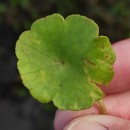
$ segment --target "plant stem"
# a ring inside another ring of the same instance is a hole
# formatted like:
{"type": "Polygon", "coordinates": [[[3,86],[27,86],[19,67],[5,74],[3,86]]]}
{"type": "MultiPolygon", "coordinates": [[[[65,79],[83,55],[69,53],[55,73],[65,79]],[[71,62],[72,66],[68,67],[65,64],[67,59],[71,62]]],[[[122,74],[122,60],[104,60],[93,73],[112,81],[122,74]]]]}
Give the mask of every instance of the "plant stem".
{"type": "Polygon", "coordinates": [[[101,111],[101,114],[107,114],[106,108],[104,103],[103,100],[99,100],[98,103],[100,107],[101,111]]]}

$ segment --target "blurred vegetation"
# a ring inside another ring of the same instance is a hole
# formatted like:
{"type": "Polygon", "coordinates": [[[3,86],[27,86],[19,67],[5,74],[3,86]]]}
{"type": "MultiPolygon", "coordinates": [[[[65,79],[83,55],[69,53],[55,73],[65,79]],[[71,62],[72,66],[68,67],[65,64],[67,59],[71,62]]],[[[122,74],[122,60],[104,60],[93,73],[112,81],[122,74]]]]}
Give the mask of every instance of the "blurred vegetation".
{"type": "Polygon", "coordinates": [[[130,33],[130,1],[128,0],[105,0],[107,1],[101,0],[90,0],[92,1],[86,0],[36,0],[11,0],[5,1],[3,0],[3,3],[1,0],[0,5],[0,24],[5,24],[13,28],[16,32],[20,32],[24,30],[29,29],[32,23],[33,22],[37,19],[53,13],[59,13],[63,15],[65,17],[70,14],[79,14],[87,16],[95,20],[98,24],[99,25],[101,34],[109,36],[112,42],[129,37],[130,33]]]}
{"type": "MultiPolygon", "coordinates": [[[[31,24],[37,19],[44,17],[53,13],[59,13],[65,17],[71,14],[80,14],[88,17],[93,19],[99,26],[100,30],[100,35],[105,35],[109,37],[112,43],[126,38],[130,37],[130,0],[74,0],[5,0],[0,0],[0,60],[0,99],[8,98],[12,100],[13,102],[18,101],[23,101],[30,97],[28,90],[24,87],[19,76],[18,72],[16,68],[16,63],[17,61],[15,55],[15,45],[16,41],[21,33],[26,30],[30,29],[31,24]]],[[[41,103],[41,107],[46,113],[50,113],[54,116],[55,108],[51,103],[48,105],[42,105],[41,103]]],[[[47,126],[46,129],[51,130],[47,126]]],[[[42,120],[41,123],[42,125],[42,120]]]]}

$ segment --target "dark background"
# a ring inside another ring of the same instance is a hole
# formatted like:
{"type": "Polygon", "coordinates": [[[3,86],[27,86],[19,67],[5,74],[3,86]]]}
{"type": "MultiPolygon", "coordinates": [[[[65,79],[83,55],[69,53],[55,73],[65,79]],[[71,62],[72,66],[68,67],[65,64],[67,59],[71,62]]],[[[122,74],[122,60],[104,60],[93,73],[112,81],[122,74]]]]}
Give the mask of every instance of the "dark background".
{"type": "Polygon", "coordinates": [[[112,43],[130,37],[130,0],[0,0],[0,130],[54,130],[53,126],[53,122],[56,109],[52,103],[48,104],[42,104],[33,99],[30,95],[28,91],[23,85],[20,78],[18,71],[16,67],[17,60],[15,54],[15,47],[16,41],[21,33],[26,30],[30,29],[31,24],[37,19],[53,13],[59,13],[65,17],[71,14],[81,14],[93,19],[99,26],[100,30],[100,35],[107,35],[112,43]]]}

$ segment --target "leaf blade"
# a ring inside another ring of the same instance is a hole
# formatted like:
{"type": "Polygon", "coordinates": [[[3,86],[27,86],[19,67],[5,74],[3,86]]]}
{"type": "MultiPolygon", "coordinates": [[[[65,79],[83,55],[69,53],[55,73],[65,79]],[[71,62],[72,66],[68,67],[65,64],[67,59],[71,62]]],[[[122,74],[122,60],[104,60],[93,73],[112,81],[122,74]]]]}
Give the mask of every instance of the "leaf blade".
{"type": "Polygon", "coordinates": [[[98,26],[91,20],[83,16],[77,15],[71,15],[64,19],[61,15],[57,14],[53,14],[37,21],[32,24],[31,30],[22,33],[19,39],[16,44],[16,53],[18,60],[18,69],[20,73],[22,79],[25,86],[29,89],[32,96],[41,102],[48,102],[53,101],[56,106],[61,109],[65,110],[69,109],[74,110],[79,110],[91,107],[95,101],[100,100],[104,95],[102,91],[96,86],[96,83],[104,84],[108,84],[114,75],[112,67],[115,59],[115,55],[112,49],[109,41],[107,37],[98,36],[98,26]]]}

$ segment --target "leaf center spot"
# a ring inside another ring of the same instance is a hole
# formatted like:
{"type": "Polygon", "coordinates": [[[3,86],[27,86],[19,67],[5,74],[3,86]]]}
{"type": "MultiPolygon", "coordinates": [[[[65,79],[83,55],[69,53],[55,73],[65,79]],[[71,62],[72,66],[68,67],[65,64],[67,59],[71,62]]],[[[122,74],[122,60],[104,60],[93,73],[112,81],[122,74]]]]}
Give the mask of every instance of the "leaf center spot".
{"type": "Polygon", "coordinates": [[[62,60],[61,63],[63,65],[66,63],[62,60]]]}

